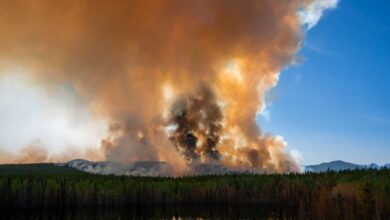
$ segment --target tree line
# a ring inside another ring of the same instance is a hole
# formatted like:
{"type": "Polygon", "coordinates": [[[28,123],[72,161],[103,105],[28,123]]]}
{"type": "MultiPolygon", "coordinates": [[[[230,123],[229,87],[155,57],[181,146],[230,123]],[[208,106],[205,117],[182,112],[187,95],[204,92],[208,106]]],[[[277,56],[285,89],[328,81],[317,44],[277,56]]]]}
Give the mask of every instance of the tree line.
{"type": "Polygon", "coordinates": [[[227,205],[231,206],[254,205],[265,207],[277,207],[282,216],[308,216],[314,219],[385,219],[390,217],[390,169],[375,169],[364,170],[317,173],[294,174],[236,175],[171,177],[138,177],[88,174],[76,171],[72,172],[40,172],[36,171],[22,172],[0,172],[0,209],[26,209],[49,208],[76,209],[88,207],[93,208],[130,207],[153,205],[163,206],[202,205],[227,205]]]}

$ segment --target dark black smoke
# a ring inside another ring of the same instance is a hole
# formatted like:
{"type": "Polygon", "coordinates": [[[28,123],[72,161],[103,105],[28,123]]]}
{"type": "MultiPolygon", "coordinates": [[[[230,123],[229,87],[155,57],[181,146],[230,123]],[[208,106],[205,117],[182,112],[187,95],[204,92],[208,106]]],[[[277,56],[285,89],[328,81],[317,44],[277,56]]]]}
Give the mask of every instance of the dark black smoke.
{"type": "Polygon", "coordinates": [[[219,142],[222,128],[222,119],[223,117],[220,106],[218,105],[216,96],[210,87],[203,84],[201,84],[194,93],[183,96],[176,101],[172,106],[170,124],[173,128],[170,134],[170,138],[180,153],[189,161],[194,161],[203,160],[201,161],[217,160],[220,158],[220,154],[217,149],[217,146],[219,142]]]}

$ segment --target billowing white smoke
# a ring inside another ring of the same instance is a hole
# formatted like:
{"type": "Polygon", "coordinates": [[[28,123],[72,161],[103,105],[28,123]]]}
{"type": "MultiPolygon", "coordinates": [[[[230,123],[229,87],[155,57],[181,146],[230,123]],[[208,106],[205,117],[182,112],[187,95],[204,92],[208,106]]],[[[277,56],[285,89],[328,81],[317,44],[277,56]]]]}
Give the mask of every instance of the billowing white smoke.
{"type": "Polygon", "coordinates": [[[86,104],[94,117],[103,118],[109,125],[108,135],[100,142],[105,159],[125,163],[138,160],[168,161],[180,173],[188,169],[188,163],[216,163],[220,165],[241,169],[255,169],[263,171],[286,172],[299,170],[297,164],[285,150],[286,144],[282,138],[261,133],[255,117],[265,106],[264,97],[269,90],[277,84],[281,69],[292,63],[305,33],[303,26],[311,28],[317,23],[324,10],[334,7],[338,1],[324,0],[292,0],[288,1],[258,0],[237,1],[233,0],[211,0],[189,1],[185,0],[101,1],[59,1],[41,0],[30,2],[20,0],[0,1],[0,68],[16,62],[27,67],[33,79],[49,89],[70,85],[86,104]]]}

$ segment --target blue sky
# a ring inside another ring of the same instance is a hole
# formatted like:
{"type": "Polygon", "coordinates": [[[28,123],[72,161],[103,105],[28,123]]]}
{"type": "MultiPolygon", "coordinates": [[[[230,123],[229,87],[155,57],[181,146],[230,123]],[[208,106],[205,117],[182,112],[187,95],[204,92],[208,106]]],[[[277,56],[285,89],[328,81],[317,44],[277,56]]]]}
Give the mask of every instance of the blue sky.
{"type": "Polygon", "coordinates": [[[390,20],[389,15],[390,1],[341,0],[336,9],[328,12],[314,28],[309,30],[302,49],[299,53],[305,60],[297,66],[292,66],[283,71],[278,85],[270,94],[272,101],[270,108],[271,116],[269,122],[263,118],[258,119],[263,131],[283,135],[289,144],[288,149],[296,149],[303,155],[303,164],[310,164],[339,159],[359,163],[390,163],[390,77],[388,64],[390,64],[390,20]]]}

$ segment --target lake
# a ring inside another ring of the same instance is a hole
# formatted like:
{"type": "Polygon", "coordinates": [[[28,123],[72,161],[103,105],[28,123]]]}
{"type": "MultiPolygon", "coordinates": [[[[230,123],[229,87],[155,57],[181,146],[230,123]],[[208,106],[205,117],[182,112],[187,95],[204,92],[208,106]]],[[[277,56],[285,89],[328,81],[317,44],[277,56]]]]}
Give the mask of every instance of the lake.
{"type": "Polygon", "coordinates": [[[216,206],[182,206],[176,207],[148,206],[130,207],[126,209],[94,209],[70,210],[29,210],[27,211],[13,210],[2,211],[1,219],[29,219],[33,220],[46,219],[82,220],[97,219],[111,219],[115,220],[130,219],[269,219],[292,218],[297,218],[297,210],[292,208],[290,209],[283,209],[275,207],[266,207],[258,205],[223,206],[216,206]]]}

